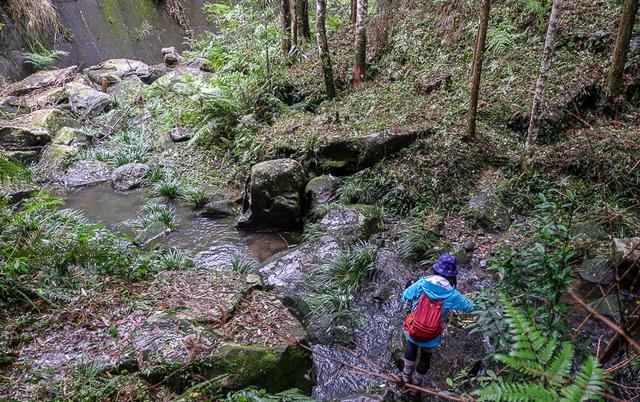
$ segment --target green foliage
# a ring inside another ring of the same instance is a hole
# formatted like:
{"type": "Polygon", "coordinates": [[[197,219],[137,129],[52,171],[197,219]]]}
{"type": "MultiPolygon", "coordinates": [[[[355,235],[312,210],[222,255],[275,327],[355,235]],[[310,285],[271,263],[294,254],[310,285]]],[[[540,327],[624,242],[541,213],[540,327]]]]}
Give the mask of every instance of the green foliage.
{"type": "Polygon", "coordinates": [[[140,212],[142,216],[137,222],[137,227],[144,229],[149,227],[152,223],[160,223],[170,230],[174,230],[177,226],[179,220],[177,216],[175,208],[172,206],[153,201],[150,201],[144,205],[140,212]]]}
{"type": "Polygon", "coordinates": [[[158,261],[161,266],[162,270],[181,270],[190,269],[195,267],[195,263],[191,257],[184,252],[180,250],[174,249],[170,249],[161,255],[158,259],[158,261]]]}
{"type": "Polygon", "coordinates": [[[187,204],[195,208],[200,208],[204,206],[208,201],[208,197],[207,192],[201,189],[188,187],[182,192],[181,196],[187,204]]]}
{"type": "Polygon", "coordinates": [[[385,167],[384,163],[380,162],[371,168],[363,170],[347,178],[338,191],[338,201],[344,204],[362,203],[365,204],[374,204],[379,206],[389,213],[399,215],[406,215],[419,206],[419,195],[407,188],[402,183],[400,173],[390,170],[385,167]]]}
{"type": "Polygon", "coordinates": [[[135,128],[137,129],[126,130],[119,133],[111,138],[106,142],[96,147],[80,151],[76,157],[77,160],[86,159],[95,159],[106,163],[115,168],[124,165],[131,163],[146,163],[149,159],[150,153],[152,150],[152,143],[151,139],[143,128],[135,128]]]}
{"type": "Polygon", "coordinates": [[[560,342],[556,336],[548,337],[529,320],[526,315],[516,308],[503,296],[501,301],[505,311],[505,320],[508,324],[511,341],[511,351],[507,354],[498,354],[493,357],[505,365],[508,372],[476,392],[479,401],[582,401],[603,400],[605,374],[594,356],[590,356],[585,360],[577,371],[573,372],[574,363],[574,346],[569,342],[560,342]]]}
{"type": "Polygon", "coordinates": [[[375,265],[378,255],[378,247],[362,242],[344,250],[334,258],[321,266],[313,273],[310,283],[310,287],[314,294],[309,300],[313,313],[318,316],[333,315],[348,311],[352,295],[361,290],[372,280],[376,272],[375,265]]]}
{"type": "Polygon", "coordinates": [[[244,275],[248,274],[255,270],[257,267],[256,261],[251,259],[246,258],[241,255],[236,255],[231,262],[231,271],[237,274],[244,275]]]}
{"type": "Polygon", "coordinates": [[[523,173],[515,172],[508,178],[498,183],[496,190],[496,194],[506,206],[507,204],[517,212],[526,213],[534,209],[539,201],[539,195],[552,187],[552,183],[551,178],[546,175],[535,170],[523,173]]]}
{"type": "Polygon", "coordinates": [[[157,197],[161,196],[173,200],[177,198],[181,195],[181,187],[182,185],[179,179],[172,177],[166,177],[153,183],[151,190],[151,195],[157,197]]]}
{"type": "Polygon", "coordinates": [[[427,253],[432,252],[436,252],[435,248],[440,238],[440,230],[442,225],[442,221],[440,217],[433,214],[419,217],[412,222],[409,228],[401,232],[397,247],[398,252],[402,257],[417,261],[427,253]]]}
{"type": "Polygon", "coordinates": [[[145,252],[131,246],[131,243],[120,235],[108,232],[100,226],[90,224],[79,212],[61,208],[62,201],[43,193],[16,205],[8,205],[3,201],[0,205],[0,225],[3,229],[0,235],[0,305],[6,306],[12,301],[32,302],[36,298],[48,300],[47,295],[55,295],[55,299],[64,300],[79,291],[79,285],[93,277],[100,276],[110,276],[126,280],[138,280],[146,278],[158,266],[157,261],[164,255],[162,251],[145,252]]]}
{"type": "Polygon", "coordinates": [[[27,52],[23,53],[24,60],[25,64],[30,65],[33,69],[37,71],[47,69],[55,65],[55,64],[59,58],[66,56],[70,53],[65,51],[55,50],[51,51],[51,50],[44,49],[40,52],[36,53],[31,53],[27,52]]]}
{"type": "Polygon", "coordinates": [[[274,394],[270,394],[264,390],[251,387],[240,391],[229,393],[224,401],[227,402],[314,402],[314,399],[306,395],[297,389],[291,389],[274,394]]]}
{"type": "Polygon", "coordinates": [[[24,167],[19,163],[8,158],[7,158],[0,154],[0,183],[6,184],[19,181],[27,180],[31,177],[29,170],[24,167]]]}

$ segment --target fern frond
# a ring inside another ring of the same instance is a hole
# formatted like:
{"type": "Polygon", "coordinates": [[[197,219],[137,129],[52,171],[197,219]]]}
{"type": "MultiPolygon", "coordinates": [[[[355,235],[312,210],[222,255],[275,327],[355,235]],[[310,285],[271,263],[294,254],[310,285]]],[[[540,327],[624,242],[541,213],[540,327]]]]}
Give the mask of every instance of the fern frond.
{"type": "Polygon", "coordinates": [[[605,374],[594,356],[590,356],[581,367],[574,377],[574,384],[567,387],[562,390],[563,397],[560,401],[567,402],[575,402],[595,400],[600,401],[604,399],[602,396],[605,386],[604,382],[605,374]]]}
{"type": "MultiPolygon", "coordinates": [[[[547,372],[554,378],[563,377],[567,377],[570,373],[574,353],[573,345],[568,342],[564,342],[559,352],[555,356],[547,368],[547,372]]],[[[555,380],[550,380],[559,386],[561,383],[555,380]]]]}
{"type": "Polygon", "coordinates": [[[537,383],[526,383],[496,382],[476,392],[479,401],[494,401],[517,402],[549,402],[558,401],[558,395],[554,392],[545,388],[537,383]]]}

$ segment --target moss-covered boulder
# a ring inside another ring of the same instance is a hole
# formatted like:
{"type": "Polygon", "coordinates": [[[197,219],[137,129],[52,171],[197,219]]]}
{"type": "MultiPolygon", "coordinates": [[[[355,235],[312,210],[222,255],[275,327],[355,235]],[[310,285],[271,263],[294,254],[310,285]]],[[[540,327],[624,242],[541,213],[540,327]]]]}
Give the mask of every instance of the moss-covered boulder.
{"type": "Polygon", "coordinates": [[[74,146],[58,144],[50,144],[44,150],[40,159],[39,165],[44,179],[51,180],[61,177],[64,167],[70,162],[71,158],[78,153],[78,149],[74,146]]]}
{"type": "Polygon", "coordinates": [[[113,170],[111,177],[113,186],[116,190],[123,191],[127,191],[135,188],[141,185],[146,175],[151,169],[150,165],[138,163],[131,163],[119,167],[113,170]]]}
{"type": "Polygon", "coordinates": [[[307,184],[305,190],[305,197],[306,209],[309,211],[320,205],[329,203],[336,198],[338,188],[340,184],[340,180],[336,177],[331,175],[322,175],[310,180],[307,184]]]}
{"type": "Polygon", "coordinates": [[[53,139],[52,144],[68,145],[72,145],[77,147],[81,147],[87,144],[91,139],[83,130],[69,127],[63,127],[58,131],[53,139]]]}
{"type": "Polygon", "coordinates": [[[279,229],[296,228],[302,226],[302,210],[304,190],[307,179],[302,165],[297,161],[290,159],[280,159],[262,162],[253,166],[246,186],[243,207],[243,213],[239,219],[237,226],[243,229],[279,229]]]}
{"type": "Polygon", "coordinates": [[[107,94],[99,91],[89,86],[75,82],[71,82],[66,84],[64,88],[68,96],[68,99],[71,110],[76,116],[83,118],[90,118],[101,114],[111,109],[113,101],[111,97],[107,94]]]}
{"type": "Polygon", "coordinates": [[[511,223],[511,221],[508,210],[504,204],[492,193],[483,190],[479,192],[469,200],[467,208],[468,213],[474,225],[490,230],[502,231],[507,230],[511,223]]]}
{"type": "Polygon", "coordinates": [[[393,154],[410,145],[420,137],[425,136],[431,133],[431,129],[421,130],[394,130],[372,133],[361,137],[340,135],[342,134],[329,135],[325,138],[319,149],[320,156],[325,159],[327,165],[331,170],[339,173],[354,172],[373,165],[387,156],[393,154]]]}
{"type": "Polygon", "coordinates": [[[77,122],[68,114],[58,109],[42,109],[16,118],[12,120],[4,120],[0,121],[0,145],[9,149],[25,149],[42,147],[51,141],[56,132],[64,126],[73,127],[77,126],[77,122]]]}
{"type": "Polygon", "coordinates": [[[112,96],[119,104],[129,104],[138,96],[139,96],[146,85],[142,81],[137,75],[132,75],[113,85],[108,90],[108,94],[112,96]]]}
{"type": "Polygon", "coordinates": [[[353,243],[359,240],[366,240],[370,238],[372,234],[379,232],[381,228],[381,222],[379,210],[375,206],[359,204],[331,208],[321,220],[319,224],[322,231],[335,237],[347,244],[353,243]]]}

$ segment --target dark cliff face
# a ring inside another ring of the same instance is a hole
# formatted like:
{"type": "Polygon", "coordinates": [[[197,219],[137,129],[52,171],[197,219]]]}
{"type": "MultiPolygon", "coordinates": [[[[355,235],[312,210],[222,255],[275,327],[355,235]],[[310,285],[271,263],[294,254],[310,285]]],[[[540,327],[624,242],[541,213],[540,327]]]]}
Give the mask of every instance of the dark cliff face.
{"type": "MultiPolygon", "coordinates": [[[[191,29],[196,36],[210,27],[202,10],[202,5],[208,0],[177,0],[182,6],[182,21],[188,21],[188,27],[181,26],[175,17],[170,14],[170,0],[54,0],[54,4],[68,33],[68,38],[51,34],[45,42],[47,48],[67,51],[69,55],[60,59],[57,65],[61,67],[76,65],[83,67],[94,65],[111,58],[124,58],[139,59],[150,64],[162,62],[161,48],[170,46],[183,47],[186,35],[185,28],[191,29]]],[[[2,2],[0,3],[0,74],[11,79],[19,79],[30,72],[23,62],[22,52],[29,51],[24,33],[18,28],[19,22],[11,18],[2,2]]]]}

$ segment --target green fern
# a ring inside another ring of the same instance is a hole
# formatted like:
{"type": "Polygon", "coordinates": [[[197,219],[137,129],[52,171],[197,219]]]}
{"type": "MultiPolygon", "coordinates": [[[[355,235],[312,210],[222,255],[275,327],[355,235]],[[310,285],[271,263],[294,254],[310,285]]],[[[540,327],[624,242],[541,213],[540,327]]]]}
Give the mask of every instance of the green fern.
{"type": "Polygon", "coordinates": [[[605,375],[596,358],[590,355],[577,372],[572,373],[571,370],[574,365],[574,346],[569,342],[561,342],[554,336],[550,338],[542,334],[524,314],[503,297],[501,299],[506,315],[505,319],[509,326],[512,345],[512,350],[507,354],[498,354],[493,357],[507,366],[510,380],[505,380],[506,375],[491,383],[476,392],[479,401],[550,401],[575,402],[597,400],[602,400],[605,387],[604,381],[605,375]]]}

